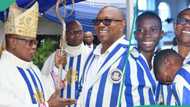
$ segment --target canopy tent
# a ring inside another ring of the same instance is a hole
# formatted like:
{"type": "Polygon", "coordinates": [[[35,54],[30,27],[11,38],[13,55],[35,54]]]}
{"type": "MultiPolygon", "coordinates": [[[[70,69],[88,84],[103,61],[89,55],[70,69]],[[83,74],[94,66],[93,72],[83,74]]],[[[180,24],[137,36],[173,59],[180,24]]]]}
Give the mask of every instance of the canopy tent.
{"type": "MultiPolygon", "coordinates": [[[[67,0],[66,13],[65,21],[68,21],[74,19],[79,20],[84,28],[85,31],[90,31],[94,32],[94,29],[92,21],[96,16],[96,15],[100,8],[101,8],[106,5],[113,5],[123,9],[126,12],[126,14],[128,9],[125,7],[129,7],[130,6],[126,6],[126,0],[73,0],[75,1],[73,14],[71,16],[70,14],[72,10],[72,6],[68,4],[72,4],[72,0],[67,0]]],[[[40,11],[39,9],[40,13],[41,16],[46,18],[53,22],[60,23],[55,13],[55,6],[56,0],[37,0],[39,3],[40,11]]],[[[18,5],[19,6],[23,8],[27,8],[31,6],[36,0],[16,0],[16,1],[18,5]]],[[[1,12],[0,15],[0,20],[5,20],[7,15],[7,12],[1,12]]],[[[63,6],[59,9],[61,9],[61,13],[63,16],[64,12],[64,8],[63,6]]],[[[129,13],[126,15],[132,16],[134,16],[129,13]]],[[[132,25],[128,23],[127,25],[132,25]]],[[[132,0],[127,0],[130,1],[134,1],[132,0]]],[[[134,3],[130,3],[128,4],[132,4],[134,3]]],[[[127,19],[129,19],[128,17],[127,19]]]]}
{"type": "MultiPolygon", "coordinates": [[[[72,13],[72,7],[71,5],[67,5],[66,8],[66,15],[65,20],[66,22],[71,20],[75,19],[80,21],[84,29],[84,31],[90,31],[94,32],[94,28],[93,26],[92,19],[95,19],[97,13],[101,8],[107,4],[107,5],[111,5],[110,4],[118,7],[124,10],[125,13],[126,11],[126,3],[124,2],[115,2],[115,0],[109,0],[113,2],[108,2],[108,0],[103,2],[104,1],[98,0],[102,2],[99,3],[90,1],[86,0],[85,1],[79,2],[74,4],[74,10],[72,13]]],[[[51,8],[43,14],[43,16],[52,21],[57,22],[55,23],[60,23],[57,17],[56,18],[55,10],[55,6],[54,6],[51,8]]],[[[64,7],[61,7],[61,14],[64,15],[64,7]]],[[[125,0],[121,0],[119,1],[123,1],[125,0]]]]}
{"type": "MultiPolygon", "coordinates": [[[[38,1],[39,3],[39,9],[40,13],[44,13],[45,12],[50,8],[55,5],[57,0],[16,0],[17,5],[20,7],[24,8],[28,8],[33,4],[34,4],[35,1],[38,1]]],[[[8,8],[6,11],[2,12],[0,12],[0,20],[3,21],[6,19],[7,15],[7,12],[8,8]]],[[[66,0],[66,4],[68,5],[72,3],[72,0],[66,0]]],[[[81,1],[85,1],[83,0],[74,0],[75,2],[76,3],[81,1]]]]}

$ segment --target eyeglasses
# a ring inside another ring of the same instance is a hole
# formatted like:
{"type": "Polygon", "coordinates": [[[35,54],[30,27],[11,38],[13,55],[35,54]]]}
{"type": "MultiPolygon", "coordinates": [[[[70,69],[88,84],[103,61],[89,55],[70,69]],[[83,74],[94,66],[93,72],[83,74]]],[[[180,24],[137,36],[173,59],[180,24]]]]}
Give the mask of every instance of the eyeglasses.
{"type": "Polygon", "coordinates": [[[183,17],[179,17],[177,20],[177,24],[181,24],[182,25],[186,24],[190,24],[190,19],[187,19],[183,17]]]}
{"type": "Polygon", "coordinates": [[[102,23],[106,26],[112,25],[110,24],[114,21],[121,21],[123,20],[111,19],[95,19],[93,20],[92,20],[95,26],[96,24],[96,26],[99,25],[101,23],[102,23]]]}
{"type": "Polygon", "coordinates": [[[25,45],[30,46],[37,45],[38,43],[38,41],[34,39],[35,40],[31,40],[20,38],[14,37],[14,38],[23,42],[24,42],[25,45]]]}

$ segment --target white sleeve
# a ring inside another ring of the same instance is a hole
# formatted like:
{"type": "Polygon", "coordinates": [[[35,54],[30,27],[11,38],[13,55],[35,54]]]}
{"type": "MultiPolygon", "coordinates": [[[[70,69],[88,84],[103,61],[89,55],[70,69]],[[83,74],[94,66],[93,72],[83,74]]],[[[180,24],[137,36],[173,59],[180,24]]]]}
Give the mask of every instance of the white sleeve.
{"type": "Polygon", "coordinates": [[[55,65],[55,52],[53,53],[48,57],[43,66],[41,70],[42,74],[47,75],[49,75],[50,71],[51,73],[55,65]]]}
{"type": "Polygon", "coordinates": [[[4,79],[1,73],[0,80],[0,107],[38,107],[38,104],[34,104],[30,103],[30,104],[27,103],[19,97],[18,93],[15,93],[14,89],[10,86],[11,85],[7,83],[9,82],[5,82],[6,78],[5,76],[4,79]]]}

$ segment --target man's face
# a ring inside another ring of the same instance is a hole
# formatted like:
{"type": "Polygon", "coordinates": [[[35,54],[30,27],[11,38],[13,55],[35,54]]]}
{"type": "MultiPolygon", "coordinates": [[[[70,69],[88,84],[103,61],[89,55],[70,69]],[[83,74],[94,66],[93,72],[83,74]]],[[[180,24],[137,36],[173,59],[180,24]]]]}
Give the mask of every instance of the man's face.
{"type": "Polygon", "coordinates": [[[94,40],[93,35],[91,32],[86,32],[84,35],[84,42],[89,45],[91,45],[93,42],[93,38],[94,40]]]}
{"type": "Polygon", "coordinates": [[[66,40],[68,45],[72,46],[76,46],[80,45],[83,41],[83,33],[84,35],[83,30],[81,25],[77,23],[73,23],[68,29],[68,31],[66,33],[66,40]]]}
{"type": "Polygon", "coordinates": [[[95,27],[96,33],[98,38],[102,44],[106,43],[107,44],[111,44],[113,43],[119,38],[123,35],[123,31],[125,26],[125,21],[124,21],[122,16],[120,12],[120,10],[119,12],[116,8],[108,7],[106,8],[105,8],[97,15],[96,20],[94,20],[95,27]]]}
{"type": "Polygon", "coordinates": [[[140,21],[137,27],[137,31],[135,32],[135,36],[138,43],[138,48],[139,46],[140,51],[145,52],[153,52],[161,37],[161,36],[163,33],[160,28],[160,26],[159,21],[154,18],[146,17],[140,21]]]}
{"type": "Polygon", "coordinates": [[[176,29],[175,31],[178,45],[190,46],[190,11],[187,11],[183,13],[180,18],[178,18],[175,28],[176,29]]]}
{"type": "Polygon", "coordinates": [[[13,52],[17,57],[22,58],[20,59],[30,62],[28,61],[32,61],[32,59],[36,51],[37,43],[36,39],[29,39],[31,40],[22,38],[15,37],[11,37],[12,40],[13,38],[13,43],[10,44],[14,45],[13,48],[14,46],[13,52]]]}

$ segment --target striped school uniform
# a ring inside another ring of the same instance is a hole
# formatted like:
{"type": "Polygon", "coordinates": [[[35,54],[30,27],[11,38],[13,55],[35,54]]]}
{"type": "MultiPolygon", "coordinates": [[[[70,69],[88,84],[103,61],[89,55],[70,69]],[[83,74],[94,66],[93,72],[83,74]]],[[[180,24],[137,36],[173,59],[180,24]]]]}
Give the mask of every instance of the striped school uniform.
{"type": "Polygon", "coordinates": [[[158,83],[157,86],[155,96],[155,100],[157,104],[170,105],[174,106],[175,104],[176,106],[176,102],[175,97],[172,90],[172,84],[170,85],[164,85],[160,83],[158,83]]]}
{"type": "Polygon", "coordinates": [[[190,61],[188,62],[186,63],[188,64],[184,64],[180,70],[179,69],[174,80],[174,85],[172,87],[174,94],[175,97],[177,102],[177,105],[190,105],[190,61]]]}
{"type": "Polygon", "coordinates": [[[138,51],[136,48],[133,48],[133,49],[130,54],[130,55],[134,61],[130,60],[129,61],[128,66],[125,68],[128,68],[128,71],[126,71],[126,83],[127,87],[125,92],[127,97],[126,99],[127,101],[128,106],[148,105],[155,104],[154,94],[156,86],[156,82],[154,77],[153,74],[150,69],[146,60],[144,56],[140,53],[138,51]]]}

